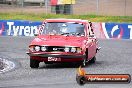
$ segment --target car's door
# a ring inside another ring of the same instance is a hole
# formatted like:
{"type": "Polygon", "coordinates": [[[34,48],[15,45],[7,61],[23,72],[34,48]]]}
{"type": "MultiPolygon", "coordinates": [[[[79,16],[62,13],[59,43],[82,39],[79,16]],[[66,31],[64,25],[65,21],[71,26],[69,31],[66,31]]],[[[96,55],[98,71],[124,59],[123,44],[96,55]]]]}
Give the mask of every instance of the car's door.
{"type": "Polygon", "coordinates": [[[89,41],[91,41],[89,45],[89,57],[91,58],[95,56],[96,52],[96,37],[94,35],[90,35],[89,37],[89,41]]]}
{"type": "Polygon", "coordinates": [[[88,28],[88,34],[89,32],[88,37],[88,43],[89,41],[88,48],[88,58],[90,59],[95,56],[96,52],[96,38],[91,27],[90,28],[90,24],[88,28]]]}

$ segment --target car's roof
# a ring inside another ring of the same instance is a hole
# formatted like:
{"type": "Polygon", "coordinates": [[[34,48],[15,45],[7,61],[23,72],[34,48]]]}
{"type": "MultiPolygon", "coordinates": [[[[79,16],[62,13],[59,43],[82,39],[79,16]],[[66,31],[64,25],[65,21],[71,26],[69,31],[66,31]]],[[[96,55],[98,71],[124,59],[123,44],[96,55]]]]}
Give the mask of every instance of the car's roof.
{"type": "Polygon", "coordinates": [[[67,19],[62,18],[58,19],[47,19],[43,22],[69,22],[82,23],[87,23],[89,21],[87,20],[75,19],[67,19]]]}

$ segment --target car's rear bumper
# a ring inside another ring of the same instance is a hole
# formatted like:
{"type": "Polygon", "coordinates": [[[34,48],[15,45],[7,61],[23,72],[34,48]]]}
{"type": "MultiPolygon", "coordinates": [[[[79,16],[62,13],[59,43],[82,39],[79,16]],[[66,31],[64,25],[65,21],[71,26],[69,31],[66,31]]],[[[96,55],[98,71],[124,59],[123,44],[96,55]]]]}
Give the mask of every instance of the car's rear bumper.
{"type": "Polygon", "coordinates": [[[74,55],[76,54],[70,55],[56,54],[40,54],[26,53],[31,57],[29,58],[34,59],[42,61],[48,61],[48,57],[50,57],[61,58],[61,62],[75,62],[78,61],[76,62],[81,61],[85,58],[85,55],[74,55]]]}

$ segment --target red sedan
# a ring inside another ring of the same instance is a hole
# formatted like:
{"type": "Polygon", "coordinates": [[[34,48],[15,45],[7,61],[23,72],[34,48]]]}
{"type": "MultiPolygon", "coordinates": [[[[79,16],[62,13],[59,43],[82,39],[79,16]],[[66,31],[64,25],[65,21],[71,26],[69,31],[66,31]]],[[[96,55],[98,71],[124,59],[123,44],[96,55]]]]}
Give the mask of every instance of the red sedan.
{"type": "Polygon", "coordinates": [[[95,56],[97,52],[99,49],[97,46],[97,40],[92,29],[92,23],[85,20],[75,19],[46,19],[44,21],[39,29],[39,33],[35,39],[33,40],[29,46],[29,52],[27,53],[30,57],[30,67],[33,68],[38,68],[40,62],[45,62],[45,64],[55,63],[62,62],[79,62],[80,65],[85,66],[88,61],[92,63],[94,63],[96,59],[95,56]]]}

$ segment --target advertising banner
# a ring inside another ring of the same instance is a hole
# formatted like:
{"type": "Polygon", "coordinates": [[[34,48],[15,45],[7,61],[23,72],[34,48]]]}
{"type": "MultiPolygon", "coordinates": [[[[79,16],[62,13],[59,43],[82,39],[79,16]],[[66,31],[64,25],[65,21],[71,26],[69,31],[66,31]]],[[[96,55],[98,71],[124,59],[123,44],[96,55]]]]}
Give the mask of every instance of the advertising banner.
{"type": "Polygon", "coordinates": [[[98,38],[104,38],[108,39],[112,38],[117,39],[132,39],[132,24],[124,23],[93,23],[93,27],[95,34],[98,38]]]}
{"type": "Polygon", "coordinates": [[[42,22],[38,22],[24,21],[10,20],[0,20],[0,35],[7,36],[5,35],[12,36],[33,36],[35,35],[33,34],[38,32],[37,27],[38,29],[38,26],[42,24],[42,22]]]}
{"type": "Polygon", "coordinates": [[[102,29],[106,38],[109,39],[110,38],[123,39],[132,39],[132,24],[124,23],[102,23],[102,29]]]}
{"type": "MultiPolygon", "coordinates": [[[[94,22],[92,26],[93,26],[93,29],[97,38],[106,39],[104,38],[109,39],[113,38],[116,39],[132,39],[132,24],[128,23],[106,23],[98,22],[100,23],[94,22]]],[[[34,36],[34,33],[35,35],[38,31],[38,27],[43,23],[41,22],[33,22],[29,21],[15,20],[0,20],[0,36],[34,36]]]]}

